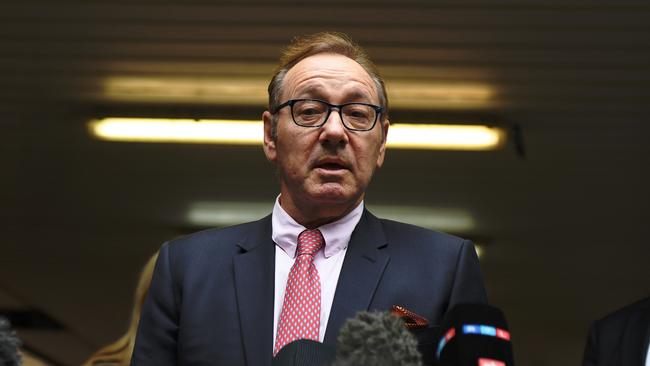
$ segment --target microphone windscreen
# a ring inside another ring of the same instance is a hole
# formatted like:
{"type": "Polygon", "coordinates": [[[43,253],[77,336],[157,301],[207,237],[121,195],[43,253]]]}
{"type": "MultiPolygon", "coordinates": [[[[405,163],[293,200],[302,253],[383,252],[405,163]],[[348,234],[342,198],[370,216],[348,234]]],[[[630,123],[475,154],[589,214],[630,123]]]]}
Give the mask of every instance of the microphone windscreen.
{"type": "Polygon", "coordinates": [[[284,346],[276,355],[272,361],[272,366],[323,366],[330,365],[334,359],[336,352],[334,348],[313,340],[301,339],[292,342],[284,346]]]}
{"type": "Polygon", "coordinates": [[[7,366],[17,366],[21,364],[21,357],[18,349],[21,347],[22,343],[11,328],[10,323],[6,318],[0,316],[0,365],[7,366]]]}
{"type": "Polygon", "coordinates": [[[417,349],[417,342],[414,336],[405,328],[402,320],[388,312],[359,312],[356,317],[346,321],[339,332],[337,356],[333,366],[421,366],[421,356],[417,349]]]}
{"type": "Polygon", "coordinates": [[[467,366],[480,366],[484,365],[497,366],[513,366],[512,347],[507,322],[501,310],[495,307],[483,304],[459,304],[446,314],[442,323],[440,340],[437,346],[437,354],[440,365],[467,366]]]}

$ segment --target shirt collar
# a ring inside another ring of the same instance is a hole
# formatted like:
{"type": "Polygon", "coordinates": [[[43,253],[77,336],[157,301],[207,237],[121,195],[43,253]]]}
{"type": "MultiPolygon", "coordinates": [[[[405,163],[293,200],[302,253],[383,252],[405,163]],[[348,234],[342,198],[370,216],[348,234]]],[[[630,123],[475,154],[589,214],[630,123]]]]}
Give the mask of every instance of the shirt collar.
{"type": "MultiPolygon", "coordinates": [[[[325,241],[324,256],[328,258],[342,250],[347,248],[350,238],[363,213],[364,205],[363,201],[349,213],[338,220],[318,227],[322,234],[325,241]]],[[[306,228],[295,221],[280,205],[279,195],[276,199],[272,215],[272,239],[284,252],[292,258],[296,257],[295,256],[298,235],[306,228]]]]}

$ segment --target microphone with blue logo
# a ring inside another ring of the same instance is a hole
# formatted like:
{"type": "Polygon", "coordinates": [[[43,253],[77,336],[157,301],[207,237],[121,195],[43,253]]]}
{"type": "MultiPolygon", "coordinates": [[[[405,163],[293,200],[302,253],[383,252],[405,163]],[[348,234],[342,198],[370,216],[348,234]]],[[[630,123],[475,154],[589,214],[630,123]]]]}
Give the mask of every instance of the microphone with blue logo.
{"type": "Polygon", "coordinates": [[[459,304],[446,314],[441,327],[441,336],[438,342],[436,352],[438,364],[442,366],[514,366],[510,334],[505,317],[501,310],[495,307],[483,304],[459,304]]]}

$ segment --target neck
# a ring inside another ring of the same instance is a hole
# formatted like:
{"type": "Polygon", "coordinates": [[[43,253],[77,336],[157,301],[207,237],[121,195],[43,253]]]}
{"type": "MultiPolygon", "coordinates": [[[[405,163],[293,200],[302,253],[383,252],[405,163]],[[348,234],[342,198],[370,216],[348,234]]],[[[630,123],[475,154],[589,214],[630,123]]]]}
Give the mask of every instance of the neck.
{"type": "Polygon", "coordinates": [[[356,201],[344,205],[336,204],[314,204],[309,207],[304,207],[296,204],[290,195],[281,194],[280,199],[280,205],[287,213],[292,218],[298,223],[308,229],[314,229],[326,224],[336,221],[348,214],[358,206],[363,199],[363,195],[356,201]]]}

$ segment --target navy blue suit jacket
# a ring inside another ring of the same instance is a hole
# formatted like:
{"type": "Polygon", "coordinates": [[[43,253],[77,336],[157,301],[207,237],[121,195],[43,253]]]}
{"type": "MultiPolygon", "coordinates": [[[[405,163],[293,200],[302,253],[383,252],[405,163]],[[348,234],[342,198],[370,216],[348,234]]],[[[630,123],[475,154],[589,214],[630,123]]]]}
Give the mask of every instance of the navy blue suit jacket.
{"type": "MultiPolygon", "coordinates": [[[[166,243],[161,247],[149,293],[143,307],[132,362],[135,366],[193,365],[270,366],[272,357],[275,245],[271,239],[272,219],[268,216],[258,221],[217,230],[207,230],[166,243]]],[[[427,318],[432,325],[438,324],[446,311],[454,304],[469,302],[486,302],[486,295],[477,257],[472,244],[459,238],[409,225],[377,218],[365,210],[359,223],[352,234],[338,282],[324,340],[326,344],[335,345],[339,330],[343,323],[361,310],[389,310],[392,305],[401,305],[427,318]]]]}
{"type": "Polygon", "coordinates": [[[650,340],[650,296],[640,301],[619,310],[594,323],[590,328],[583,359],[583,366],[645,366],[646,352],[648,352],[648,344],[650,340]]]}

